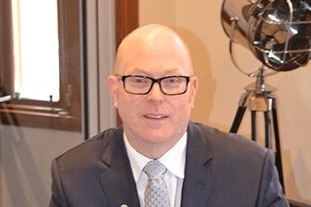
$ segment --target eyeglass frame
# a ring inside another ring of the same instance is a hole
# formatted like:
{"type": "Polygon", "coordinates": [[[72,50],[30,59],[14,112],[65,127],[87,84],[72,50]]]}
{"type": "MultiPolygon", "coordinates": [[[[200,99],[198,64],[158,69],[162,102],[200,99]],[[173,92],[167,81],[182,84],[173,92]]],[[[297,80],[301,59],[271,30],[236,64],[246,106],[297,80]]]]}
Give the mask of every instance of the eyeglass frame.
{"type": "Polygon", "coordinates": [[[170,96],[181,95],[187,92],[189,82],[191,77],[189,76],[179,75],[175,75],[167,76],[159,78],[153,78],[148,76],[142,75],[115,75],[117,76],[119,80],[123,82],[123,88],[127,93],[137,95],[147,95],[152,89],[155,83],[158,83],[159,85],[160,90],[162,94],[170,96]],[[148,90],[146,92],[142,93],[137,93],[129,91],[126,87],[125,80],[130,77],[133,77],[144,78],[148,79],[152,81],[150,86],[148,90]],[[163,80],[167,79],[170,78],[184,78],[185,80],[185,88],[182,92],[171,94],[164,91],[162,87],[161,82],[163,80]]]}

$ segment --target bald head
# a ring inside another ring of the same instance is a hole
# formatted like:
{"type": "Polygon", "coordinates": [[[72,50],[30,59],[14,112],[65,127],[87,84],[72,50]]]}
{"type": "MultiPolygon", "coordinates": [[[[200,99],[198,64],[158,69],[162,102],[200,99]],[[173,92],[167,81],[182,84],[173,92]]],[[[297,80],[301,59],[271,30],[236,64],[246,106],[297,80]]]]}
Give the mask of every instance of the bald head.
{"type": "Polygon", "coordinates": [[[174,57],[182,63],[191,75],[193,72],[191,58],[187,47],[185,43],[177,33],[170,28],[163,25],[157,24],[150,24],[145,26],[140,27],[133,31],[127,36],[123,40],[120,45],[117,52],[115,66],[115,73],[118,74],[123,72],[121,71],[128,67],[129,64],[134,57],[140,56],[145,57],[144,55],[155,55],[151,57],[158,57],[157,54],[162,55],[166,54],[174,57]]]}

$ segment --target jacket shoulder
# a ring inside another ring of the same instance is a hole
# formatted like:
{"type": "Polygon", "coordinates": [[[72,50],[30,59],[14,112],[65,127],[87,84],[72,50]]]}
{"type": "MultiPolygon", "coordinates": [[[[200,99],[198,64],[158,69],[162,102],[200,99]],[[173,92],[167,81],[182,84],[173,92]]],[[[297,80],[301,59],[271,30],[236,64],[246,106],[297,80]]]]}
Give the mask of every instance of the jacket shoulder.
{"type": "Polygon", "coordinates": [[[235,163],[238,165],[244,163],[262,164],[268,156],[268,158],[274,160],[274,155],[273,151],[268,149],[264,147],[258,143],[238,134],[234,133],[225,132],[212,127],[197,123],[189,123],[188,133],[189,139],[193,140],[188,144],[194,146],[190,147],[196,149],[194,153],[198,153],[200,148],[202,153],[204,152],[217,159],[232,160],[229,162],[235,163]]]}
{"type": "Polygon", "coordinates": [[[58,162],[62,162],[71,163],[80,162],[86,161],[92,158],[99,158],[102,154],[104,150],[111,142],[120,141],[122,140],[122,129],[118,128],[110,128],[96,135],[91,138],[86,140],[79,144],[69,149],[58,156],[54,159],[58,162]]]}

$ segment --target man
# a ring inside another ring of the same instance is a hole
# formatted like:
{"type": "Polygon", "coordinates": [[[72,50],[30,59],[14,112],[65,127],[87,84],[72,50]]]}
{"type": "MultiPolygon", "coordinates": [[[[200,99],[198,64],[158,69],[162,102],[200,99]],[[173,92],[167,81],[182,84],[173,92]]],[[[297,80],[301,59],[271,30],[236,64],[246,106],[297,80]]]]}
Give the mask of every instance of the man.
{"type": "Polygon", "coordinates": [[[164,184],[168,193],[167,202],[172,207],[252,207],[281,207],[288,206],[287,200],[283,194],[274,162],[273,152],[235,134],[228,134],[207,126],[189,121],[191,110],[198,87],[198,79],[194,75],[190,56],[186,45],[174,31],[162,25],[152,24],[137,29],[127,36],[122,42],[117,52],[114,73],[108,79],[109,87],[116,107],[123,122],[122,126],[114,129],[109,129],[65,153],[54,160],[52,166],[52,195],[50,207],[60,206],[83,207],[108,207],[127,206],[131,207],[148,206],[145,194],[149,185],[149,181],[145,166],[149,161],[153,160],[165,167],[164,184]]]}

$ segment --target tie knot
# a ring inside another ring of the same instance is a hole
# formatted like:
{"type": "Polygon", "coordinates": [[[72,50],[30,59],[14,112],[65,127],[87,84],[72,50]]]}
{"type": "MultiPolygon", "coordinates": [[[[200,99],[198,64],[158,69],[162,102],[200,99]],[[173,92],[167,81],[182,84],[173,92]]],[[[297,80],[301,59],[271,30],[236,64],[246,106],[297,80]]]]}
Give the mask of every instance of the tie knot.
{"type": "Polygon", "coordinates": [[[165,166],[158,161],[156,160],[152,160],[147,163],[144,168],[143,171],[148,175],[149,179],[155,179],[163,177],[164,174],[166,170],[165,166]]]}

